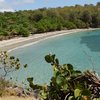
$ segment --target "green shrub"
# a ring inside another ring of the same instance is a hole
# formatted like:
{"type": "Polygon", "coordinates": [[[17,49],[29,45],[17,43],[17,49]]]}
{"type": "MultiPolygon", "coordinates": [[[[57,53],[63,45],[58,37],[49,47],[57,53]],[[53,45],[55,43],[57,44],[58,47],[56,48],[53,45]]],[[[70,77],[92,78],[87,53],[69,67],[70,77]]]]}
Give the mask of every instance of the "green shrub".
{"type": "MultiPolygon", "coordinates": [[[[32,77],[28,78],[27,79],[29,83],[29,85],[33,90],[38,89],[40,92],[40,97],[44,99],[42,100],[94,100],[92,99],[96,96],[94,96],[93,92],[90,87],[91,86],[90,82],[88,82],[86,78],[88,76],[84,77],[84,75],[81,71],[77,70],[75,70],[71,64],[65,64],[61,65],[59,64],[59,60],[54,56],[56,55],[52,55],[50,54],[45,56],[45,60],[52,65],[53,71],[53,77],[52,77],[49,85],[42,86],[37,84],[36,86],[33,82],[33,78],[32,77]]],[[[88,74],[92,75],[90,74],[87,70],[87,74],[88,74]]],[[[97,92],[99,92],[98,90],[97,92]]],[[[93,83],[93,80],[92,81],[93,83]]]]}
{"type": "Polygon", "coordinates": [[[68,29],[76,29],[77,27],[73,22],[67,21],[64,23],[64,27],[66,27],[68,29]]]}
{"type": "Polygon", "coordinates": [[[78,28],[87,28],[86,23],[85,23],[81,20],[75,20],[74,23],[77,27],[78,28]]]}
{"type": "Polygon", "coordinates": [[[24,37],[28,37],[29,35],[29,33],[27,29],[23,27],[20,27],[19,32],[19,34],[23,36],[24,37]]]}

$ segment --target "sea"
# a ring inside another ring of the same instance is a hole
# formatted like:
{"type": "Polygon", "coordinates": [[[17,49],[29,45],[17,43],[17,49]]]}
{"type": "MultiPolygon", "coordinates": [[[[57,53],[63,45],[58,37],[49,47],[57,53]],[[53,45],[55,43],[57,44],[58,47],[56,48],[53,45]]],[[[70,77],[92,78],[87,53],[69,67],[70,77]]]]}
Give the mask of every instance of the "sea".
{"type": "Polygon", "coordinates": [[[9,75],[9,78],[11,78],[19,83],[22,83],[26,81],[27,77],[33,77],[34,79],[34,83],[41,84],[48,84],[53,74],[52,67],[50,64],[45,61],[44,57],[48,54],[55,54],[57,58],[58,58],[61,65],[66,64],[72,64],[76,70],[80,70],[84,72],[84,71],[88,70],[95,71],[100,75],[100,30],[87,30],[89,31],[80,32],[69,34],[64,35],[50,38],[47,39],[39,42],[35,44],[27,46],[22,48],[16,49],[10,52],[10,55],[12,55],[19,58],[21,63],[21,67],[20,70],[14,72],[9,75]],[[29,67],[25,68],[22,66],[26,64],[28,64],[28,66],[29,67]]]}

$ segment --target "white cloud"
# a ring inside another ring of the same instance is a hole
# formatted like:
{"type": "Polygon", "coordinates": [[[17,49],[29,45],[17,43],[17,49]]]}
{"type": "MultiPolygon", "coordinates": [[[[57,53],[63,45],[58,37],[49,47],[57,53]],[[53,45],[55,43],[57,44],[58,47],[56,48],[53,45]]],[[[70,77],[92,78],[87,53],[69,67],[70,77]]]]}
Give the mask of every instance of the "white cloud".
{"type": "Polygon", "coordinates": [[[21,5],[22,6],[29,4],[31,4],[35,2],[35,0],[11,0],[11,2],[8,2],[8,0],[0,0],[0,12],[8,11],[6,12],[11,11],[15,11],[12,9],[21,5]]]}
{"type": "Polygon", "coordinates": [[[2,2],[4,2],[4,0],[0,0],[0,4],[2,2]]]}
{"type": "Polygon", "coordinates": [[[0,8],[0,12],[13,12],[15,11],[11,8],[5,9],[7,8],[2,8],[1,10],[0,8]]]}
{"type": "Polygon", "coordinates": [[[10,5],[11,4],[9,4],[4,0],[0,0],[0,12],[5,12],[3,11],[10,12],[14,11],[10,5]]]}

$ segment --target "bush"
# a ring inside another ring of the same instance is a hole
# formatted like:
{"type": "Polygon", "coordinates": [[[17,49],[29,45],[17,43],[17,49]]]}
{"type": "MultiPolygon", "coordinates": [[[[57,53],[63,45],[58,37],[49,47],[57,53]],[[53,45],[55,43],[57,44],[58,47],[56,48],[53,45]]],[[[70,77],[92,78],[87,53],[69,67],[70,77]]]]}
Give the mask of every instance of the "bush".
{"type": "Polygon", "coordinates": [[[75,20],[74,23],[77,27],[78,28],[87,28],[86,22],[85,24],[82,20],[75,20]]]}
{"type": "Polygon", "coordinates": [[[71,64],[67,64],[61,65],[59,64],[59,60],[54,56],[56,55],[52,55],[50,54],[46,56],[45,55],[45,60],[52,65],[53,69],[53,77],[52,77],[49,85],[45,85],[43,86],[36,84],[38,85],[34,85],[33,81],[33,77],[27,78],[28,83],[29,81],[29,85],[33,90],[37,89],[41,92],[39,92],[41,97],[44,99],[42,100],[96,100],[93,98],[99,98],[100,96],[100,88],[99,90],[100,84],[99,79],[96,78],[94,74],[90,73],[89,71],[82,73],[81,71],[77,70],[75,70],[71,64]],[[95,84],[96,88],[97,89],[93,89],[95,84]]]}
{"type": "Polygon", "coordinates": [[[64,27],[66,27],[68,29],[76,29],[77,27],[73,22],[67,21],[64,23],[64,27]]]}
{"type": "Polygon", "coordinates": [[[19,32],[19,34],[23,36],[24,37],[28,37],[29,35],[29,33],[27,29],[23,27],[20,27],[19,32]]]}

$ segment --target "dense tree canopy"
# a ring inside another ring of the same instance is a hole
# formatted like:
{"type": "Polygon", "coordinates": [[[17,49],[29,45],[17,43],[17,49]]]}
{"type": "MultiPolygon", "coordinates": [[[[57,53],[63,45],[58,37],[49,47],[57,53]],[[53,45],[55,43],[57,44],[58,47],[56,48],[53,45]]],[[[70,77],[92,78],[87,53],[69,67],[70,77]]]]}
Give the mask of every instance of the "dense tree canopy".
{"type": "Polygon", "coordinates": [[[65,6],[67,7],[60,8],[62,7],[54,8],[43,8],[35,10],[28,10],[12,12],[8,12],[0,13],[0,40],[5,39],[11,38],[17,36],[29,36],[31,34],[41,33],[46,32],[60,30],[68,29],[83,28],[87,28],[91,27],[96,28],[100,27],[100,2],[98,2],[97,5],[90,4],[90,5],[85,4],[84,6],[78,5],[73,6],[69,7],[65,6]]]}

